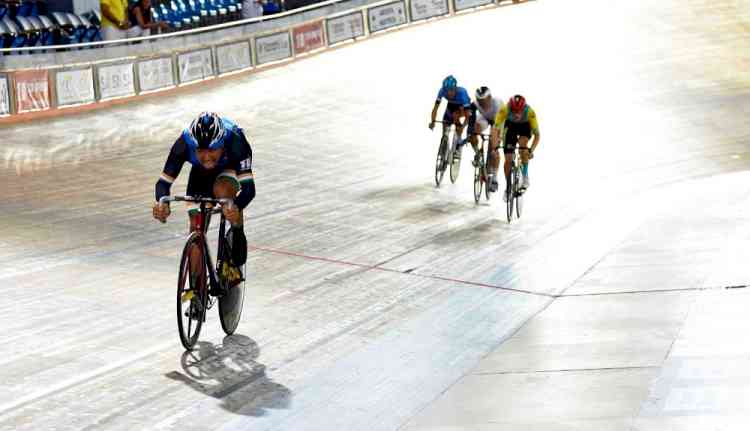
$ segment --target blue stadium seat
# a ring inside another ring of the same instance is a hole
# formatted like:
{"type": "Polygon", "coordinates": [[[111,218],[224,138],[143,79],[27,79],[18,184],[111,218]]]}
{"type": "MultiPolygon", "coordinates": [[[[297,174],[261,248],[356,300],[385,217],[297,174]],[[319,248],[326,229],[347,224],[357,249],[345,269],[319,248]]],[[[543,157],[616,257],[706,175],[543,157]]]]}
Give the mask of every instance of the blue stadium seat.
{"type": "Polygon", "coordinates": [[[4,48],[17,48],[25,46],[26,41],[26,37],[22,31],[14,21],[8,16],[5,16],[2,21],[6,29],[8,37],[4,43],[4,48]]]}
{"type": "Polygon", "coordinates": [[[57,30],[55,33],[55,45],[64,45],[76,43],[76,38],[74,25],[69,19],[67,13],[57,12],[52,12],[50,17],[52,21],[56,26],[57,30]]]}
{"type": "Polygon", "coordinates": [[[101,40],[99,29],[99,27],[95,25],[84,15],[77,15],[76,17],[81,21],[85,30],[84,33],[83,40],[86,42],[93,42],[97,40],[101,40]]]}
{"type": "Polygon", "coordinates": [[[16,18],[16,22],[19,28],[25,39],[24,46],[28,47],[32,47],[36,46],[39,41],[41,37],[41,29],[37,29],[28,18],[24,16],[18,15],[16,18]]]}
{"type": "Polygon", "coordinates": [[[51,20],[46,16],[40,15],[37,17],[29,17],[29,19],[40,31],[39,46],[49,46],[54,45],[55,36],[54,38],[55,27],[51,20]]]}

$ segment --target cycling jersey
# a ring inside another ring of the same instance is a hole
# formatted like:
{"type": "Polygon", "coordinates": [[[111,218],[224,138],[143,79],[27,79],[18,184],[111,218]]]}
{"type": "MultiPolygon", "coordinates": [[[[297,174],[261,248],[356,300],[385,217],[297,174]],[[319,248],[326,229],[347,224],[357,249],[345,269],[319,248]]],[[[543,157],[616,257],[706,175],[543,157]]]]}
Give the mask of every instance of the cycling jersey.
{"type": "Polygon", "coordinates": [[[472,104],[472,108],[479,112],[484,119],[491,124],[494,124],[494,122],[498,113],[505,105],[503,101],[497,98],[491,98],[489,108],[485,111],[482,107],[478,101],[473,103],[472,104]]]}
{"type": "Polygon", "coordinates": [[[529,123],[531,131],[535,134],[539,134],[539,129],[537,117],[535,112],[531,107],[527,105],[522,113],[519,114],[511,113],[508,106],[504,105],[498,112],[495,118],[495,124],[498,125],[505,123],[506,119],[510,124],[518,124],[529,123]]]}
{"type": "Polygon", "coordinates": [[[224,141],[224,151],[216,166],[211,169],[205,169],[198,160],[196,146],[189,130],[185,129],[173,145],[156,186],[155,194],[157,201],[163,196],[168,196],[172,184],[179,174],[185,162],[189,162],[192,166],[188,187],[189,191],[202,190],[203,197],[209,197],[215,179],[219,177],[226,177],[237,181],[241,191],[235,199],[235,204],[241,209],[247,206],[255,194],[254,178],[252,168],[252,150],[241,128],[229,120],[222,118],[221,120],[225,130],[224,141]],[[207,184],[195,184],[195,182],[204,182],[207,184]]]}
{"type": "Polygon", "coordinates": [[[470,106],[471,102],[469,95],[465,88],[461,87],[455,87],[454,98],[449,98],[446,89],[441,88],[437,94],[436,103],[440,103],[444,97],[447,100],[449,105],[455,105],[462,106],[466,108],[470,106]]]}

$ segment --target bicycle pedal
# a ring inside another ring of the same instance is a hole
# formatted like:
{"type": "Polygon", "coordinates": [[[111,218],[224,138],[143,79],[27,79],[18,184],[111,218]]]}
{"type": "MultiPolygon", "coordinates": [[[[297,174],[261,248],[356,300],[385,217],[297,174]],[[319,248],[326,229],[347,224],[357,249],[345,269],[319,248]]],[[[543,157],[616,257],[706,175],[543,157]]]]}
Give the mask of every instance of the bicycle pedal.
{"type": "Polygon", "coordinates": [[[181,302],[184,303],[189,301],[194,297],[194,293],[192,290],[184,293],[183,294],[181,297],[181,302]]]}

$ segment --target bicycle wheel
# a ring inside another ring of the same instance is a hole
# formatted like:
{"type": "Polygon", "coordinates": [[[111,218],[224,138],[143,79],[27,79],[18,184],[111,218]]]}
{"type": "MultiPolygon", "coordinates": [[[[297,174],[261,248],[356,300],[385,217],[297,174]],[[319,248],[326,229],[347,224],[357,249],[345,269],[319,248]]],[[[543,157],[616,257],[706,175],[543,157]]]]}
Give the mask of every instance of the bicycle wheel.
{"type": "Polygon", "coordinates": [[[513,170],[515,169],[515,165],[511,165],[511,172],[507,179],[508,183],[505,191],[504,192],[506,195],[506,206],[507,220],[509,224],[512,220],[513,208],[515,198],[514,187],[515,187],[513,170]]]}
{"type": "MultiPolygon", "coordinates": [[[[245,280],[237,285],[228,289],[226,293],[219,298],[219,315],[222,328],[227,335],[232,335],[235,331],[240,321],[244,302],[245,292],[245,280]]],[[[246,265],[241,269],[245,275],[246,265]]]]}
{"type": "Polygon", "coordinates": [[[523,203],[523,196],[525,192],[521,193],[520,190],[521,189],[519,185],[520,183],[520,179],[517,171],[516,185],[516,189],[517,189],[515,201],[516,213],[517,218],[519,219],[521,218],[523,203]]]}
{"type": "Polygon", "coordinates": [[[452,158],[450,161],[451,165],[450,166],[450,176],[451,182],[455,184],[459,175],[463,145],[457,145],[453,152],[452,158]]]}
{"type": "Polygon", "coordinates": [[[436,159],[435,174],[436,187],[439,187],[443,178],[446,166],[445,156],[447,152],[447,148],[448,140],[447,136],[442,136],[436,159]]]}
{"type": "Polygon", "coordinates": [[[205,243],[201,235],[194,231],[188,238],[182,254],[177,290],[177,320],[180,339],[185,349],[192,350],[198,339],[207,307],[207,276],[205,259],[201,258],[201,262],[195,264],[200,268],[197,274],[192,272],[193,264],[193,252],[196,246],[200,248],[200,256],[204,257],[205,243]]]}
{"type": "Polygon", "coordinates": [[[482,165],[481,163],[475,167],[474,182],[474,199],[476,204],[478,204],[481,197],[483,184],[483,180],[482,176],[483,172],[482,165]]]}

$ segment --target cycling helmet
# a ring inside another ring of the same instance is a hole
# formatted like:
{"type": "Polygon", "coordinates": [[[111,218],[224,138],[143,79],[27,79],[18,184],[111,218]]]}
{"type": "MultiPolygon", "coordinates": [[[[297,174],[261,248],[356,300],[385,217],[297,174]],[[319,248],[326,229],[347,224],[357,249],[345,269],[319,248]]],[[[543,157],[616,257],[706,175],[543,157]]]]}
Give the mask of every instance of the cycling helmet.
{"type": "Polygon", "coordinates": [[[442,87],[445,91],[455,89],[457,86],[457,81],[455,77],[451,75],[449,75],[443,80],[442,87]]]}
{"type": "Polygon", "coordinates": [[[224,144],[225,130],[221,119],[216,113],[210,112],[203,112],[194,120],[190,126],[189,131],[190,136],[193,140],[192,144],[198,149],[209,149],[214,150],[223,148],[224,144]]]}
{"type": "Polygon", "coordinates": [[[524,97],[520,95],[515,95],[509,100],[508,105],[511,111],[516,114],[520,113],[524,110],[526,106],[526,102],[524,97]]]}
{"type": "Polygon", "coordinates": [[[489,88],[485,86],[483,86],[476,89],[476,99],[483,99],[491,97],[491,92],[489,88]]]}

